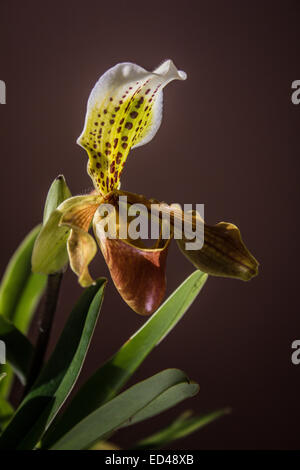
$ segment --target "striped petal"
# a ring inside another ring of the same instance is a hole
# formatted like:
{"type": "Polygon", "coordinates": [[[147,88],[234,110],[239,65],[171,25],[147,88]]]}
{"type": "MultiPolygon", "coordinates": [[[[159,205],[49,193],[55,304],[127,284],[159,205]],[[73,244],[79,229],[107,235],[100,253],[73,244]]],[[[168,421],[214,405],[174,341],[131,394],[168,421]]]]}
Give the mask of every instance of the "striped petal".
{"type": "Polygon", "coordinates": [[[216,276],[234,278],[247,281],[254,277],[258,274],[258,268],[259,264],[244,244],[238,227],[230,223],[225,222],[221,222],[213,226],[208,225],[201,219],[204,224],[204,230],[203,247],[198,250],[187,249],[186,243],[193,241],[189,238],[186,238],[183,232],[182,238],[176,237],[181,231],[177,232],[177,224],[180,229],[182,225],[177,221],[184,223],[185,219],[192,222],[192,229],[194,229],[196,219],[195,215],[187,214],[182,211],[179,206],[169,205],[153,199],[147,200],[144,196],[131,193],[124,191],[118,191],[120,195],[126,196],[129,204],[133,204],[137,203],[144,204],[149,210],[152,204],[158,204],[162,215],[170,216],[170,223],[173,227],[175,236],[178,245],[183,254],[191,261],[194,266],[206,273],[216,276]]]}
{"type": "Polygon", "coordinates": [[[183,254],[190,260],[195,267],[211,275],[223,277],[234,278],[246,281],[250,280],[258,274],[258,262],[249,251],[243,242],[238,227],[230,223],[220,222],[214,226],[204,225],[204,244],[201,250],[192,251],[185,248],[186,239],[177,240],[178,245],[183,254]]]}
{"type": "Polygon", "coordinates": [[[160,125],[162,117],[162,88],[174,79],[185,80],[186,74],[178,70],[170,59],[152,72],[149,72],[134,63],[121,63],[108,70],[97,82],[89,97],[84,129],[77,142],[81,146],[86,149],[89,158],[88,167],[88,172],[93,181],[95,188],[103,194],[107,193],[119,187],[120,177],[130,149],[147,143],[154,137],[160,125]]]}

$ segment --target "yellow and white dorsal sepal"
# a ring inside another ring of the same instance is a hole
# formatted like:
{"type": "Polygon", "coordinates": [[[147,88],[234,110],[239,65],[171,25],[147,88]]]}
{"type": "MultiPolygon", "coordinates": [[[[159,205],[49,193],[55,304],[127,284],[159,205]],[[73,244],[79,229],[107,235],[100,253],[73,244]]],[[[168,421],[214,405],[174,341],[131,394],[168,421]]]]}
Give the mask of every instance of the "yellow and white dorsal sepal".
{"type": "Polygon", "coordinates": [[[167,60],[151,73],[134,63],[120,63],[110,69],[102,75],[91,92],[88,102],[84,129],[77,142],[81,146],[87,151],[89,157],[88,172],[93,181],[95,187],[100,193],[105,194],[119,187],[120,176],[130,149],[148,143],[155,135],[161,123],[162,115],[163,88],[174,79],[185,80],[187,76],[183,71],[179,71],[171,60],[167,60]]]}

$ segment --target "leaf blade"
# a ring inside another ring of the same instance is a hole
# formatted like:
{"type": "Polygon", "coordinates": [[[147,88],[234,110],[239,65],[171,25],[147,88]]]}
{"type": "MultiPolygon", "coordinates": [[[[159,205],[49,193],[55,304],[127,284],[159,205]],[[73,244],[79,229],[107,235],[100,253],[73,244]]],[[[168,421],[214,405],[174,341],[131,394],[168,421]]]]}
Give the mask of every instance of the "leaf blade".
{"type": "Polygon", "coordinates": [[[163,412],[176,405],[182,401],[186,399],[194,396],[198,393],[199,389],[199,385],[195,383],[181,383],[175,385],[164,392],[160,395],[141,411],[137,413],[129,423],[125,423],[122,427],[127,427],[153,417],[163,412]]]}
{"type": "Polygon", "coordinates": [[[175,369],[167,369],[133,386],[110,401],[100,407],[85,418],[80,422],[64,436],[51,446],[51,450],[78,450],[86,448],[93,444],[94,442],[111,433],[150,403],[161,394],[176,384],[187,382],[187,377],[182,371],[175,369]]]}
{"type": "MultiPolygon", "coordinates": [[[[8,423],[10,419],[13,414],[14,410],[10,403],[2,397],[0,397],[0,431],[2,431],[8,423]]],[[[1,381],[1,377],[0,375],[0,379],[1,381]]]]}
{"type": "Polygon", "coordinates": [[[8,264],[2,279],[0,287],[0,314],[5,316],[8,320],[13,321],[14,319],[14,313],[18,303],[18,300],[31,274],[31,257],[33,246],[41,227],[39,224],[28,234],[13,255],[8,264]]]}
{"type": "Polygon", "coordinates": [[[172,442],[187,436],[219,418],[230,412],[227,408],[208,413],[202,416],[192,418],[181,416],[168,426],[167,427],[148,437],[141,440],[134,445],[134,449],[144,450],[149,449],[159,449],[172,442]]]}
{"type": "Polygon", "coordinates": [[[75,383],[82,367],[99,314],[103,298],[106,279],[99,279],[95,285],[85,290],[72,312],[67,322],[55,349],[36,382],[18,409],[16,414],[1,437],[0,442],[0,449],[31,449],[60,409],[75,383]],[[23,422],[26,417],[26,423],[23,422]]]}
{"type": "Polygon", "coordinates": [[[27,376],[32,358],[34,349],[32,345],[28,339],[11,323],[4,318],[6,317],[0,315],[0,339],[3,340],[6,346],[6,354],[7,360],[13,368],[15,372],[19,378],[22,384],[26,383],[27,376]]]}
{"type": "MultiPolygon", "coordinates": [[[[7,266],[2,279],[0,287],[0,315],[10,321],[23,333],[27,332],[30,322],[36,307],[45,289],[46,283],[46,276],[34,274],[31,273],[31,257],[34,243],[42,226],[38,225],[26,236],[12,256],[7,266]]],[[[10,365],[1,366],[1,371],[7,374],[5,381],[0,382],[0,396],[7,397],[11,388],[13,377],[13,371],[10,365]]]]}

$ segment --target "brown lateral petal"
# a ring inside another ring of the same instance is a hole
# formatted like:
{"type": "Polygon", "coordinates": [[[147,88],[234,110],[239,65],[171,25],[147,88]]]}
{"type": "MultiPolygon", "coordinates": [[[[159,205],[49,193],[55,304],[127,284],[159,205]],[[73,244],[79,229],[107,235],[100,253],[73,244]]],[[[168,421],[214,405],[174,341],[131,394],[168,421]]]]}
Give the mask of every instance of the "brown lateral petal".
{"type": "Polygon", "coordinates": [[[243,243],[239,229],[232,223],[221,222],[214,226],[204,225],[204,244],[202,250],[185,250],[185,244],[186,240],[177,240],[178,245],[183,253],[193,264],[197,268],[211,275],[226,277],[237,278],[243,280],[249,280],[258,274],[258,263],[243,243]]]}
{"type": "Polygon", "coordinates": [[[166,286],[166,281],[165,274],[167,253],[170,240],[164,240],[163,246],[160,248],[149,249],[136,246],[124,240],[107,238],[104,234],[102,225],[97,220],[97,213],[94,219],[94,233],[109,269],[111,276],[116,287],[125,302],[137,313],[143,315],[150,315],[158,308],[162,301],[165,294],[166,286]]]}
{"type": "MultiPolygon", "coordinates": [[[[249,280],[258,274],[258,262],[247,249],[242,240],[239,229],[232,223],[221,222],[214,226],[209,226],[204,223],[204,244],[202,250],[188,250],[184,247],[186,242],[190,242],[193,240],[181,239],[176,240],[182,252],[197,268],[211,275],[236,278],[244,280],[249,280]]],[[[137,202],[144,204],[149,209],[152,203],[159,204],[161,212],[170,216],[170,222],[174,229],[176,239],[176,221],[184,221],[184,215],[180,207],[175,208],[169,205],[153,199],[147,200],[143,195],[138,195],[123,191],[118,191],[118,194],[127,196],[128,202],[132,204],[137,202]]]]}

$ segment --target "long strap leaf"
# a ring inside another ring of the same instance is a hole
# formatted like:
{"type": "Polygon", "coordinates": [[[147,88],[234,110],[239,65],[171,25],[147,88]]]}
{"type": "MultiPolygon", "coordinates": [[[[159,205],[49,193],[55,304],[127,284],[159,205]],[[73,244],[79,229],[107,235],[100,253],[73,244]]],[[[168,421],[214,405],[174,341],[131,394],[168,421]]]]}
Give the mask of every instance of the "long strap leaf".
{"type": "MultiPolygon", "coordinates": [[[[41,227],[39,224],[25,238],[11,258],[3,276],[0,286],[0,316],[11,322],[17,328],[23,333],[27,332],[33,314],[46,286],[46,276],[39,274],[33,274],[31,271],[31,257],[34,243],[41,227]]],[[[13,372],[12,368],[8,363],[0,367],[0,372],[6,372],[6,377],[0,384],[0,396],[7,397],[11,387],[13,376],[13,372]]]]}
{"type": "Polygon", "coordinates": [[[96,441],[111,433],[139,413],[141,413],[162,395],[175,386],[184,384],[187,388],[190,385],[187,378],[184,373],[176,369],[168,369],[157,374],[135,385],[113,399],[96,410],[79,423],[57,442],[51,448],[55,450],[81,450],[89,447],[96,441]]]}

